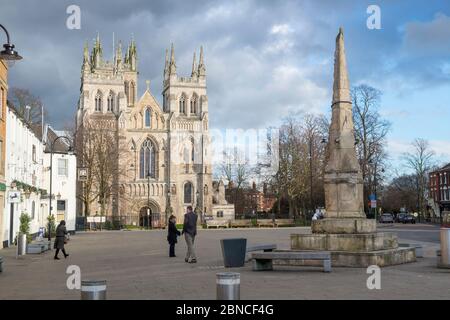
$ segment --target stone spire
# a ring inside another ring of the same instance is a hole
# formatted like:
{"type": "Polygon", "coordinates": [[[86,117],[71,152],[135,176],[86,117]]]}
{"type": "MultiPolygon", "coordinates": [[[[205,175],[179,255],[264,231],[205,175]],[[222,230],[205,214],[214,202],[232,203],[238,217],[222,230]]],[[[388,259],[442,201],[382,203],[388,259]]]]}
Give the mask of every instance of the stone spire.
{"type": "Polygon", "coordinates": [[[358,217],[363,216],[363,205],[362,182],[361,172],[356,153],[355,146],[353,117],[345,55],[343,32],[341,27],[336,39],[336,44],[334,68],[334,77],[332,107],[332,117],[330,126],[328,147],[329,155],[325,170],[325,180],[326,208],[328,217],[358,217]]]}
{"type": "Polygon", "coordinates": [[[200,56],[198,69],[198,73],[199,77],[203,77],[206,76],[206,69],[204,63],[204,57],[203,48],[201,45],[200,50],[200,56]]]}
{"type": "Polygon", "coordinates": [[[175,59],[174,46],[172,42],[171,47],[171,54],[169,66],[169,75],[175,75],[176,73],[176,64],[175,59]]]}
{"type": "Polygon", "coordinates": [[[97,31],[97,35],[92,52],[91,59],[91,65],[95,68],[99,67],[102,61],[102,48],[99,34],[97,31]]]}
{"type": "Polygon", "coordinates": [[[120,40],[119,39],[119,43],[116,50],[114,59],[115,61],[115,66],[116,70],[121,70],[123,65],[122,62],[122,44],[120,40]]]}
{"type": "Polygon", "coordinates": [[[335,60],[334,69],[334,77],[333,94],[333,98],[332,103],[343,102],[350,102],[350,95],[349,84],[345,53],[343,28],[341,27],[338,34],[336,38],[335,60]]]}
{"type": "Polygon", "coordinates": [[[134,40],[134,39],[133,35],[131,41],[129,48],[128,49],[128,54],[129,64],[132,71],[136,71],[137,67],[137,53],[136,44],[134,40]]]}
{"type": "Polygon", "coordinates": [[[89,53],[88,42],[86,41],[84,48],[83,59],[82,70],[86,72],[90,70],[90,64],[89,53]]]}
{"type": "Polygon", "coordinates": [[[191,77],[196,78],[197,78],[198,74],[198,71],[196,61],[196,54],[194,51],[193,58],[192,68],[191,77]]]}

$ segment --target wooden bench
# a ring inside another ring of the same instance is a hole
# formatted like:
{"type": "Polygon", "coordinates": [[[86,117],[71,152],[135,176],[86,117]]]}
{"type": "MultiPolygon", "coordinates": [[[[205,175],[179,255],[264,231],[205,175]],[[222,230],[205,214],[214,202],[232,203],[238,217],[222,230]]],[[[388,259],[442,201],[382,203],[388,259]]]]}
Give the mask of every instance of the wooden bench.
{"type": "Polygon", "coordinates": [[[275,221],[275,225],[276,227],[285,226],[295,226],[295,222],[294,219],[276,219],[275,221]]]}
{"type": "Polygon", "coordinates": [[[331,256],[329,252],[305,252],[293,251],[291,252],[272,252],[254,253],[252,254],[253,264],[253,271],[266,271],[273,270],[273,260],[323,260],[323,272],[331,272],[331,256]]]}
{"type": "Polygon", "coordinates": [[[258,219],[257,222],[258,227],[275,227],[275,224],[273,220],[271,219],[258,219]]]}
{"type": "Polygon", "coordinates": [[[228,228],[229,226],[229,221],[223,220],[225,221],[211,220],[207,220],[206,223],[207,229],[213,227],[217,228],[222,227],[228,228]]]}
{"type": "Polygon", "coordinates": [[[253,227],[252,221],[250,220],[234,220],[230,222],[230,227],[253,227]]]}

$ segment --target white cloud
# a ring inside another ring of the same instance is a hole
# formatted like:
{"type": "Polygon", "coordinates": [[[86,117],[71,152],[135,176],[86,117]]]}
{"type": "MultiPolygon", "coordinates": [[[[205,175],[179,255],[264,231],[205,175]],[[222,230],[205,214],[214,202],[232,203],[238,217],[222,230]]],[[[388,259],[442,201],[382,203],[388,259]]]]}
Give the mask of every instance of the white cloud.
{"type": "Polygon", "coordinates": [[[293,32],[293,29],[288,25],[290,24],[276,24],[278,25],[273,25],[270,31],[270,34],[277,34],[286,35],[293,32]]]}

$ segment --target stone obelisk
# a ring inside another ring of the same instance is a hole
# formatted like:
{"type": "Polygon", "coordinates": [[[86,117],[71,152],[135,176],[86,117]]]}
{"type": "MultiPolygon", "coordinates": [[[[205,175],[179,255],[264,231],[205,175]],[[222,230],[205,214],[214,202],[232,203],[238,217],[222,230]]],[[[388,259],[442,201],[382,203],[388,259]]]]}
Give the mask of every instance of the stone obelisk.
{"type": "Polygon", "coordinates": [[[332,266],[365,267],[372,265],[383,266],[411,262],[415,261],[415,248],[399,248],[396,235],[385,232],[376,232],[376,221],[365,217],[363,205],[363,181],[355,147],[354,128],[348,75],[345,55],[343,30],[340,28],[336,41],[334,68],[334,78],[332,104],[332,118],[329,131],[328,154],[324,178],[325,199],[326,211],[324,219],[312,221],[311,229],[312,233],[291,234],[291,250],[326,251],[331,252],[332,266]]]}
{"type": "Polygon", "coordinates": [[[324,220],[314,221],[312,229],[313,233],[329,232],[334,233],[347,233],[374,232],[376,227],[375,221],[366,219],[363,204],[363,183],[360,166],[357,157],[355,147],[354,128],[352,114],[352,106],[346,62],[343,31],[341,27],[336,39],[334,69],[334,78],[332,104],[332,118],[329,132],[328,153],[329,151],[325,172],[324,181],[326,212],[324,220]]]}

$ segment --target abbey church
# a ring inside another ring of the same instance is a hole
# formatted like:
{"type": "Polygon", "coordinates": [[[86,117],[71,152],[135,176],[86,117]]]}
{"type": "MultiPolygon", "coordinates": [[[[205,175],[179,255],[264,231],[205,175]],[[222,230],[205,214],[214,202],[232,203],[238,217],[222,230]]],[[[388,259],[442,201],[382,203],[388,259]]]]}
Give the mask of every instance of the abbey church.
{"type": "MultiPolygon", "coordinates": [[[[103,204],[113,216],[119,217],[124,224],[145,225],[156,227],[164,225],[168,216],[173,213],[181,223],[187,206],[191,205],[201,213],[211,214],[213,209],[213,197],[215,193],[213,189],[210,150],[210,138],[208,130],[208,101],[206,87],[206,72],[203,49],[200,48],[199,59],[194,55],[190,77],[178,76],[173,43],[170,52],[166,50],[163,81],[162,106],[156,100],[147,81],[145,93],[138,98],[138,60],[135,40],[131,41],[124,54],[121,42],[116,45],[113,61],[106,61],[103,56],[102,44],[98,35],[91,52],[85,44],[81,76],[80,94],[76,118],[77,132],[86,131],[87,123],[107,123],[119,151],[117,156],[110,156],[111,166],[116,169],[111,181],[112,189],[103,204]]],[[[88,206],[90,215],[100,214],[102,204],[97,199],[88,206]]],[[[79,182],[77,188],[79,196],[86,192],[86,182],[79,182]]],[[[89,143],[81,134],[76,138],[81,140],[81,148],[88,148],[89,143]]],[[[86,167],[86,157],[78,156],[78,167],[86,167]]],[[[79,200],[77,212],[86,212],[83,201],[79,200]]]]}

